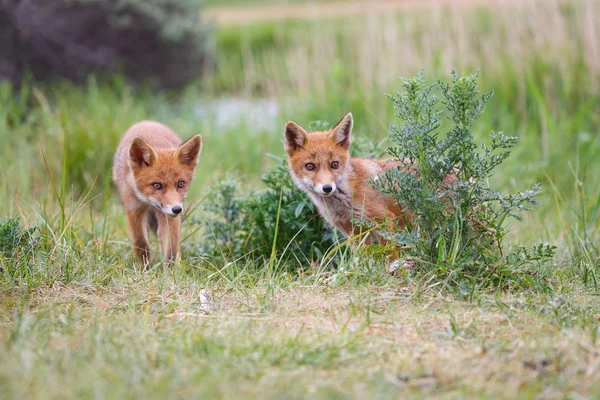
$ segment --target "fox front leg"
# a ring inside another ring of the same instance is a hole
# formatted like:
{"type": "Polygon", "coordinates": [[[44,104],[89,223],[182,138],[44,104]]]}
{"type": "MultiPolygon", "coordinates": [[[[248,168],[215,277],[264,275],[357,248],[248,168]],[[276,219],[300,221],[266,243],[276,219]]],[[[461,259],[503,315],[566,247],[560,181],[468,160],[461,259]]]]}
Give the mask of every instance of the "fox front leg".
{"type": "Polygon", "coordinates": [[[180,250],[180,237],[181,217],[179,216],[173,218],[169,217],[162,213],[157,213],[158,225],[158,235],[166,263],[175,261],[180,250]]]}
{"type": "Polygon", "coordinates": [[[150,246],[148,241],[147,224],[148,224],[147,217],[145,210],[136,209],[127,211],[127,215],[130,232],[135,255],[142,264],[145,269],[151,264],[151,257],[150,246]]]}

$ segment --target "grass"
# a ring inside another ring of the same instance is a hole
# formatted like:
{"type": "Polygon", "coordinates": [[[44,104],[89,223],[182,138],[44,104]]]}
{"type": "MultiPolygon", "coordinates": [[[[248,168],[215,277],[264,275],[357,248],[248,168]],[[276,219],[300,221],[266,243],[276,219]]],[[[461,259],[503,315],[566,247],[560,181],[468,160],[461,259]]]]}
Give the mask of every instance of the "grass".
{"type": "Polygon", "coordinates": [[[544,7],[457,9],[369,17],[225,27],[217,31],[218,67],[213,78],[178,93],[157,93],[149,88],[135,88],[118,78],[108,82],[89,81],[86,85],[26,83],[20,90],[3,83],[0,87],[0,218],[18,217],[37,239],[32,252],[0,251],[0,391],[5,398],[175,397],[324,398],[595,398],[600,390],[600,311],[598,306],[600,181],[598,177],[600,98],[597,93],[600,71],[594,57],[600,41],[593,17],[599,13],[595,2],[548,3],[544,7]],[[506,292],[467,286],[449,287],[435,276],[404,273],[397,278],[384,274],[384,263],[361,248],[356,253],[344,248],[337,270],[309,264],[302,271],[279,270],[277,255],[258,264],[234,260],[223,264],[191,257],[201,233],[188,220],[184,224],[184,258],[172,271],[158,264],[151,271],[140,271],[132,261],[124,214],[110,184],[111,157],[123,131],[135,121],[149,117],[168,123],[184,138],[201,132],[205,145],[189,199],[197,217],[208,186],[231,172],[243,178],[242,190],[260,190],[260,175],[273,165],[266,153],[283,155],[282,126],[289,118],[305,126],[312,120],[336,121],[348,111],[354,112],[356,137],[376,142],[387,136],[387,125],[394,122],[392,105],[382,94],[399,88],[399,75],[410,76],[424,67],[428,76],[447,76],[451,67],[467,72],[482,69],[481,91],[496,91],[476,130],[482,139],[492,128],[521,138],[511,158],[492,180],[499,187],[510,191],[540,181],[545,185],[541,208],[513,228],[506,243],[534,245],[544,241],[559,247],[553,262],[527,265],[530,286],[506,292]],[[258,128],[248,116],[222,126],[216,114],[196,114],[199,100],[233,96],[253,100],[265,96],[275,99],[280,111],[258,128]]]}
{"type": "Polygon", "coordinates": [[[229,289],[221,285],[213,286],[212,312],[204,313],[198,297],[199,282],[160,275],[155,279],[114,287],[85,284],[60,285],[13,296],[19,308],[0,332],[4,345],[0,350],[0,383],[6,398],[58,397],[187,397],[191,395],[225,399],[242,395],[248,398],[328,398],[351,397],[387,398],[400,396],[410,398],[433,397],[556,398],[592,395],[599,390],[598,324],[589,316],[598,312],[596,301],[576,295],[552,299],[536,295],[480,296],[476,303],[462,302],[419,289],[414,283],[406,282],[400,287],[389,282],[366,286],[349,281],[341,287],[307,286],[291,280],[265,310],[263,298],[266,288],[261,286],[246,292],[241,284],[229,289]],[[586,303],[587,316],[571,304],[586,303]]]}

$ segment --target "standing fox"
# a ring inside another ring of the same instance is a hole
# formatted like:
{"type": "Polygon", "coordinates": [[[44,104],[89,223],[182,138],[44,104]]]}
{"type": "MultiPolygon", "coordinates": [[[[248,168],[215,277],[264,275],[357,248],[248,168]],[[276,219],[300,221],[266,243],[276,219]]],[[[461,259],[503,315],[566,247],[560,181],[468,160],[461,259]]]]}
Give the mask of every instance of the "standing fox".
{"type": "Polygon", "coordinates": [[[183,143],[173,131],[161,123],[150,121],[143,121],[135,124],[127,130],[118,147],[114,158],[113,177],[125,207],[135,254],[146,267],[152,261],[148,239],[148,226],[155,230],[158,236],[166,261],[174,260],[179,252],[180,228],[183,203],[194,174],[202,144],[201,135],[194,135],[183,143]]]}
{"type": "Polygon", "coordinates": [[[353,121],[353,115],[349,113],[329,131],[308,133],[295,122],[290,121],[285,125],[284,140],[285,148],[288,155],[291,176],[298,187],[309,195],[323,217],[347,236],[352,236],[355,232],[352,220],[371,219],[380,222],[387,220],[397,219],[400,226],[404,225],[410,216],[403,212],[402,207],[396,203],[392,197],[384,197],[366,181],[384,173],[388,169],[396,167],[401,163],[388,159],[369,159],[350,157],[349,151],[353,121]]]}

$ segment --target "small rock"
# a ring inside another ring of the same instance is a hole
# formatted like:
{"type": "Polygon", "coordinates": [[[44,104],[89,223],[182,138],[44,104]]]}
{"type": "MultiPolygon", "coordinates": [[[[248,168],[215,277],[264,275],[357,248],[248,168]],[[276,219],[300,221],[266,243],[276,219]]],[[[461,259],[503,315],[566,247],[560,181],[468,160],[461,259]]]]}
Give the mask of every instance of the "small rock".
{"type": "Polygon", "coordinates": [[[410,271],[414,269],[416,264],[415,264],[414,260],[410,259],[395,259],[388,267],[388,273],[392,274],[393,275],[395,274],[402,268],[408,271],[410,271]]]}
{"type": "Polygon", "coordinates": [[[214,305],[212,301],[212,295],[209,289],[204,289],[199,292],[198,298],[199,296],[199,310],[208,314],[214,311],[214,305]]]}

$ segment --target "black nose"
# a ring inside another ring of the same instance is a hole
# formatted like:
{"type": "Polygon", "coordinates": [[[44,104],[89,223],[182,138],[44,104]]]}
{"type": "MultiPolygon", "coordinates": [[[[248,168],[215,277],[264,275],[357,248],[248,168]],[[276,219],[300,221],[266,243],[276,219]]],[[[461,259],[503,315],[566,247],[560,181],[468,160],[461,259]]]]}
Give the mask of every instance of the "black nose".
{"type": "Polygon", "coordinates": [[[181,206],[173,206],[172,208],[172,212],[177,215],[181,213],[183,209],[181,206]]]}
{"type": "Polygon", "coordinates": [[[331,185],[324,185],[322,189],[325,193],[330,193],[332,190],[333,189],[331,185]]]}

